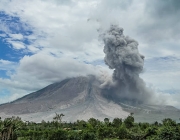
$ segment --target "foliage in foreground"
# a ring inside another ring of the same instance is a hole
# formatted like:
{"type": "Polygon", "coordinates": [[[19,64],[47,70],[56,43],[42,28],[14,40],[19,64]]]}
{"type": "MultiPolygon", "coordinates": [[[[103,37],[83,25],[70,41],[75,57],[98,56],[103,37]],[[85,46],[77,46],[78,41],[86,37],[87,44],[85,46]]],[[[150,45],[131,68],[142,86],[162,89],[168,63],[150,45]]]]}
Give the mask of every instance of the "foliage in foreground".
{"type": "Polygon", "coordinates": [[[115,118],[112,122],[106,117],[103,122],[98,120],[94,118],[91,118],[87,121],[82,120],[78,120],[72,123],[62,122],[63,114],[56,114],[52,122],[48,122],[42,121],[41,123],[27,122],[23,122],[20,117],[15,117],[7,118],[3,120],[0,119],[0,140],[116,140],[121,139],[144,140],[144,139],[151,140],[180,140],[180,124],[176,122],[169,118],[162,120],[162,123],[156,122],[152,124],[146,123],[135,123],[134,118],[132,114],[123,120],[120,118],[115,118]]]}

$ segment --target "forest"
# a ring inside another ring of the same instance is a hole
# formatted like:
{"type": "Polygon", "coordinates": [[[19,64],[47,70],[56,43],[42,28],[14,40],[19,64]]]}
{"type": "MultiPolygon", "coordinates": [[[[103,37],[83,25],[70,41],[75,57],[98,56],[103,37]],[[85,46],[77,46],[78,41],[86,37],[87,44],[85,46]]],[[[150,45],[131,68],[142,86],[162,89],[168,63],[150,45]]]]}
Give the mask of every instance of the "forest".
{"type": "Polygon", "coordinates": [[[104,121],[99,121],[98,119],[92,118],[86,121],[82,120],[78,120],[75,122],[67,122],[63,121],[64,114],[58,114],[56,113],[52,121],[47,121],[42,120],[41,123],[38,123],[26,121],[26,122],[22,121],[20,117],[16,117],[12,116],[11,118],[1,119],[0,117],[0,140],[120,140],[118,139],[127,140],[180,140],[180,124],[173,120],[169,118],[163,119],[161,123],[157,122],[151,123],[135,122],[132,112],[128,117],[124,119],[118,118],[114,118],[111,122],[109,118],[104,118],[104,121]]]}

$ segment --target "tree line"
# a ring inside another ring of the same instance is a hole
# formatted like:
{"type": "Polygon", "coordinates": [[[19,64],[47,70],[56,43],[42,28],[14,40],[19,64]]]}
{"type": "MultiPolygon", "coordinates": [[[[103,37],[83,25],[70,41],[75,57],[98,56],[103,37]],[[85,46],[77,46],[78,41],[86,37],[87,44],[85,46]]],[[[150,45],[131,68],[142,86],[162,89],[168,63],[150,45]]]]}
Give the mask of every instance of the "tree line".
{"type": "Polygon", "coordinates": [[[80,120],[75,121],[77,122],[67,122],[61,121],[65,114],[57,114],[57,112],[52,121],[46,121],[42,120],[41,123],[38,123],[26,121],[26,122],[22,121],[20,117],[15,117],[7,118],[3,120],[0,117],[0,140],[117,140],[121,139],[128,140],[126,139],[137,140],[180,140],[180,123],[177,123],[173,120],[169,118],[163,119],[161,123],[157,122],[152,123],[140,122],[138,123],[134,121],[133,114],[130,114],[127,118],[123,119],[119,118],[114,118],[111,122],[107,117],[102,121],[91,117],[88,121],[80,120]]]}

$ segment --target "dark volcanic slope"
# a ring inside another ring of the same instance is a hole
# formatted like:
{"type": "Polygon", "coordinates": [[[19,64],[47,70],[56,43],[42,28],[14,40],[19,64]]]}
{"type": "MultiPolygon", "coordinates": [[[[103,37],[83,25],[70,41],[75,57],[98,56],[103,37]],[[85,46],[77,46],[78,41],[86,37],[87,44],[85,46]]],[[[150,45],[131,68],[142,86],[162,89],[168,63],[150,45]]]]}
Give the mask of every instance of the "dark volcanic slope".
{"type": "Polygon", "coordinates": [[[64,105],[68,103],[74,99],[82,93],[83,91],[88,90],[89,87],[94,77],[80,77],[76,78],[66,79],[58,83],[55,83],[48,86],[36,92],[29,94],[10,103],[4,104],[0,106],[0,110],[8,114],[24,114],[28,113],[41,112],[48,111],[49,109],[53,109],[57,107],[58,106],[64,105]]]}
{"type": "MultiPolygon", "coordinates": [[[[70,79],[66,79],[62,81],[61,82],[52,84],[36,92],[34,92],[23,97],[18,99],[12,103],[26,103],[34,100],[38,100],[43,98],[47,98],[48,96],[52,96],[53,94],[57,96],[58,92],[59,89],[63,87],[66,83],[68,83],[70,79]]],[[[68,97],[68,96],[70,97],[75,95],[76,94],[68,95],[69,94],[68,93],[72,93],[73,92],[69,92],[66,94],[62,95],[62,94],[59,96],[63,96],[59,99],[63,99],[68,97]]]]}
{"type": "Polygon", "coordinates": [[[51,120],[55,113],[55,112],[64,113],[67,121],[74,121],[78,119],[87,119],[93,117],[103,120],[106,117],[112,118],[116,117],[120,117],[122,118],[126,117],[129,113],[122,110],[121,106],[111,101],[109,101],[102,96],[101,89],[99,88],[100,82],[93,76],[86,77],[79,77],[67,79],[62,81],[58,83],[52,84],[36,92],[27,95],[10,103],[0,105],[0,115],[4,113],[4,116],[11,115],[17,115],[28,120],[32,118],[36,120],[32,121],[41,121],[42,116],[44,120],[51,120]]]}
{"type": "Polygon", "coordinates": [[[106,117],[112,119],[116,117],[123,118],[129,115],[130,112],[134,112],[135,117],[137,121],[147,121],[152,122],[161,120],[168,117],[175,119],[173,120],[178,120],[180,115],[180,111],[174,107],[168,106],[153,105],[139,104],[128,104],[128,102],[123,99],[115,98],[114,94],[109,90],[99,88],[101,83],[93,76],[87,77],[79,77],[66,79],[60,82],[52,84],[36,92],[29,94],[10,103],[5,103],[7,104],[0,105],[0,115],[2,118],[18,115],[24,120],[39,122],[43,119],[44,120],[51,120],[55,116],[55,112],[59,113],[63,113],[65,115],[64,120],[69,121],[76,121],[77,119],[82,120],[86,120],[92,117],[102,120],[106,117]]]}

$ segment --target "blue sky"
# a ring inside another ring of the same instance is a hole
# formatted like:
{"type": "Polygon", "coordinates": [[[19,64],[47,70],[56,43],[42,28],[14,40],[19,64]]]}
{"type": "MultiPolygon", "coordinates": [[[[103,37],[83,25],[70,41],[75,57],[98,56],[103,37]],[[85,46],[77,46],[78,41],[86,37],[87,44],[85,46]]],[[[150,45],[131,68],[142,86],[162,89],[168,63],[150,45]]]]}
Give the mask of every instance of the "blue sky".
{"type": "Polygon", "coordinates": [[[8,102],[16,99],[22,96],[42,88],[50,84],[61,80],[70,77],[90,74],[94,74],[100,76],[111,75],[112,71],[103,62],[104,55],[103,50],[103,44],[99,39],[97,30],[107,30],[110,24],[117,24],[124,29],[124,34],[131,37],[139,42],[139,52],[145,56],[144,72],[140,75],[143,79],[148,87],[153,89],[157,96],[163,100],[168,104],[173,105],[180,108],[180,104],[178,101],[180,98],[180,90],[179,86],[180,80],[180,42],[179,38],[180,34],[180,21],[179,17],[180,11],[180,2],[177,0],[168,1],[160,0],[109,0],[89,0],[85,1],[81,0],[73,1],[75,0],[54,0],[50,1],[46,0],[26,0],[23,3],[17,0],[1,0],[0,5],[0,103],[8,102]]]}

